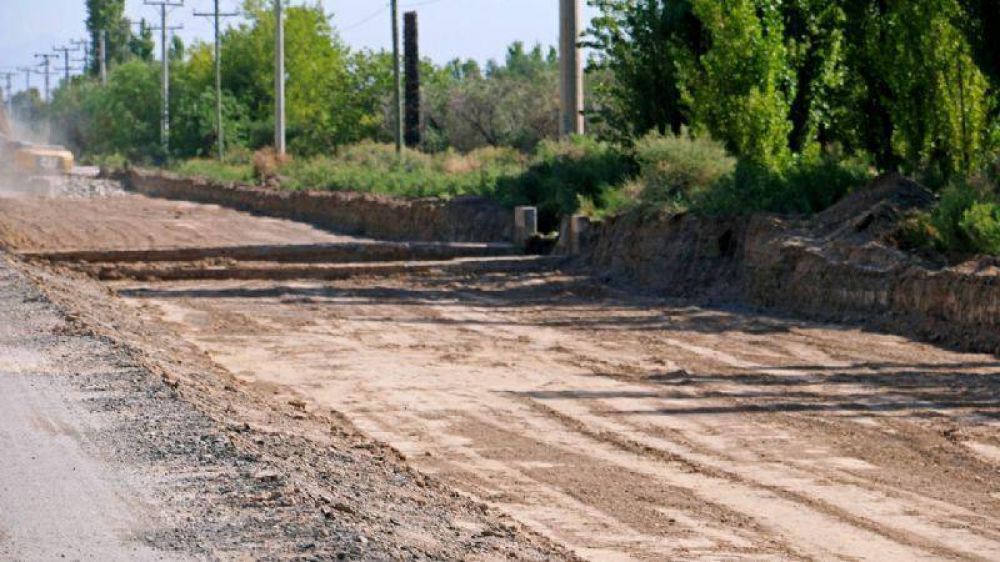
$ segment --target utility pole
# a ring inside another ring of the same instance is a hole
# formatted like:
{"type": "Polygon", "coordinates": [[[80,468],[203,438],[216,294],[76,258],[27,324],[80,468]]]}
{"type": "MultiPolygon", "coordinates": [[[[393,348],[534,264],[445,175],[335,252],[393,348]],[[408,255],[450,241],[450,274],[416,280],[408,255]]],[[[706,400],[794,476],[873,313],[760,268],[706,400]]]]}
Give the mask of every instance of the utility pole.
{"type": "Polygon", "coordinates": [[[44,101],[49,101],[51,68],[51,60],[58,57],[54,54],[43,53],[45,54],[35,54],[36,59],[37,58],[43,59],[43,62],[39,65],[44,67],[44,101]]]}
{"type": "Polygon", "coordinates": [[[286,151],[286,125],[285,120],[286,116],[285,99],[285,56],[284,17],[283,0],[276,0],[274,5],[276,29],[275,44],[275,150],[278,155],[284,155],[286,151]]]}
{"type": "Polygon", "coordinates": [[[214,11],[209,13],[195,11],[194,15],[202,17],[210,17],[214,18],[214,46],[215,68],[216,120],[216,128],[218,160],[224,161],[224,132],[222,98],[221,46],[220,18],[225,17],[234,17],[240,14],[237,12],[230,12],[224,13],[220,11],[219,0],[214,0],[214,11]]]}
{"type": "Polygon", "coordinates": [[[34,68],[28,67],[18,67],[17,70],[24,73],[25,77],[25,91],[30,91],[31,87],[31,75],[37,72],[34,68]]]}
{"type": "Polygon", "coordinates": [[[76,50],[83,50],[83,59],[76,62],[82,62],[84,66],[84,73],[89,72],[91,59],[90,44],[87,40],[71,40],[70,43],[76,47],[76,50]]]}
{"type": "Polygon", "coordinates": [[[403,111],[401,89],[400,60],[399,29],[398,0],[391,0],[392,36],[393,49],[394,101],[394,111],[396,119],[395,124],[395,143],[397,155],[402,153],[403,139],[404,134],[403,111]]]}
{"type": "Polygon", "coordinates": [[[16,74],[15,72],[2,72],[0,76],[4,77],[5,81],[5,100],[8,107],[8,113],[13,116],[13,99],[12,95],[13,89],[13,79],[16,74]]]}
{"type": "Polygon", "coordinates": [[[167,43],[170,32],[182,28],[179,26],[171,27],[167,25],[168,7],[183,7],[183,0],[144,0],[146,5],[156,6],[160,8],[161,26],[157,29],[161,31],[161,83],[162,90],[161,101],[161,141],[164,158],[169,155],[170,119],[170,87],[169,52],[167,43]]]}
{"type": "Polygon", "coordinates": [[[78,48],[60,47],[54,47],[53,50],[58,53],[62,53],[64,60],[64,86],[69,84],[70,76],[70,69],[71,71],[69,53],[78,51],[78,48]]]}
{"type": "Polygon", "coordinates": [[[99,68],[100,78],[102,86],[107,86],[107,31],[103,29],[99,31],[98,51],[99,61],[99,68]]]}
{"type": "MultiPolygon", "coordinates": [[[[37,73],[37,69],[30,67],[18,67],[17,70],[24,73],[25,79],[25,91],[26,93],[30,92],[31,88],[31,75],[37,73]]],[[[11,115],[13,118],[17,118],[19,116],[15,114],[15,109],[12,104],[11,115]]]]}
{"type": "Polygon", "coordinates": [[[580,24],[582,11],[580,0],[560,0],[560,68],[561,90],[561,112],[560,127],[562,136],[579,135],[584,133],[584,119],[583,114],[584,100],[582,64],[582,52],[579,46],[580,24]]]}

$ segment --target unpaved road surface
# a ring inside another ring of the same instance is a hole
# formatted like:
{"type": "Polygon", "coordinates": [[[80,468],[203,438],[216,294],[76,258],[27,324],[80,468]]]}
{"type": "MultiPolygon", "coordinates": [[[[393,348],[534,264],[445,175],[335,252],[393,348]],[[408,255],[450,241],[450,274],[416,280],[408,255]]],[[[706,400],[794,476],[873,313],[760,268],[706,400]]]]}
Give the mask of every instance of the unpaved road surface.
{"type": "MultiPolygon", "coordinates": [[[[0,560],[34,561],[67,560],[123,561],[142,560],[568,560],[573,556],[495,511],[412,469],[396,452],[359,433],[349,421],[334,412],[305,414],[302,404],[276,401],[234,378],[156,323],[134,316],[100,284],[69,272],[28,266],[0,251],[0,494],[0,560]]],[[[84,212],[78,224],[70,211],[64,222],[85,233],[94,215],[84,212]]],[[[0,208],[26,202],[0,198],[0,208]]],[[[39,208],[60,200],[38,199],[39,208]]]]}
{"type": "Polygon", "coordinates": [[[163,507],[147,493],[147,482],[92,453],[105,430],[114,424],[118,411],[105,416],[93,411],[92,404],[105,394],[95,388],[81,389],[82,380],[113,376],[122,370],[114,355],[97,342],[57,334],[62,320],[27,283],[0,262],[0,451],[0,560],[181,560],[183,556],[155,550],[140,539],[166,524],[157,518],[163,507]]]}
{"type": "Polygon", "coordinates": [[[110,186],[92,190],[77,189],[62,197],[5,197],[0,208],[0,236],[22,251],[67,251],[93,249],[112,250],[143,250],[210,246],[234,246],[295,243],[300,244],[332,243],[357,240],[350,237],[334,235],[303,224],[284,220],[257,217],[215,206],[153,199],[116,190],[110,186]]]}
{"type": "MultiPolygon", "coordinates": [[[[999,560],[1000,552],[1000,361],[991,356],[958,353],[899,337],[835,325],[810,323],[737,309],[708,308],[610,290],[580,275],[556,272],[369,277],[335,281],[113,281],[101,286],[65,270],[39,270],[38,276],[90,319],[167,365],[178,365],[180,389],[208,385],[192,372],[213,371],[239,392],[205,388],[199,391],[209,411],[221,403],[236,417],[271,408],[296,411],[270,446],[288,441],[291,427],[309,427],[324,416],[343,417],[367,435],[394,447],[419,473],[492,506],[485,518],[499,511],[584,558],[594,560],[999,560]]],[[[54,250],[122,247],[121,234],[78,227],[69,207],[60,229],[81,232],[54,243],[6,223],[9,240],[54,250]]],[[[555,551],[510,529],[503,546],[512,558],[557,556],[555,551]]],[[[237,238],[236,231],[260,219],[242,215],[213,223],[217,237],[201,243],[215,247],[237,238]]],[[[157,224],[170,225],[166,216],[144,230],[148,245],[160,244],[157,224]]],[[[418,521],[408,520],[397,527],[410,532],[385,538],[388,544],[407,540],[418,521]]],[[[359,509],[380,513],[386,505],[372,502],[359,509]]],[[[439,546],[448,556],[467,557],[462,551],[439,546]]],[[[281,470],[303,470],[293,458],[281,470]]],[[[337,481],[325,480],[331,494],[340,488],[337,481]]]]}

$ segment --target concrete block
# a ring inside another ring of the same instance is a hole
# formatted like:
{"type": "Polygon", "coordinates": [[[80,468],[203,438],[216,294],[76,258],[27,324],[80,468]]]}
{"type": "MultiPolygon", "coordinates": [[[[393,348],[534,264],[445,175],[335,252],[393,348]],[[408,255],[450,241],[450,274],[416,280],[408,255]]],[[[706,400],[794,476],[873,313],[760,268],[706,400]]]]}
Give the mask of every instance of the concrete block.
{"type": "Polygon", "coordinates": [[[582,215],[574,215],[570,221],[570,242],[569,246],[571,255],[578,255],[582,253],[583,249],[583,238],[589,231],[591,227],[591,221],[589,217],[582,215]]]}
{"type": "Polygon", "coordinates": [[[522,206],[514,208],[515,218],[515,232],[514,243],[523,245],[538,234],[538,212],[536,207],[522,206]]]}

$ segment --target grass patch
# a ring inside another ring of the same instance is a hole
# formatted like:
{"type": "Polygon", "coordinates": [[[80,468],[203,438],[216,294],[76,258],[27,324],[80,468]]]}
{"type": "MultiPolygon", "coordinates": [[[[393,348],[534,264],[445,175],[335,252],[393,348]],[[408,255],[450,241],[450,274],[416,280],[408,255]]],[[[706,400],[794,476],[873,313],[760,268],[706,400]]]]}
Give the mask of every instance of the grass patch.
{"type": "Polygon", "coordinates": [[[385,194],[408,197],[437,197],[446,199],[464,195],[480,195],[493,197],[500,179],[518,174],[524,169],[526,158],[514,149],[486,148],[463,154],[452,151],[435,154],[426,154],[408,150],[398,157],[393,146],[368,142],[342,148],[333,156],[321,156],[291,161],[279,169],[283,187],[290,189],[318,189],[385,194]]]}
{"type": "Polygon", "coordinates": [[[209,159],[193,159],[177,163],[171,170],[185,177],[203,177],[215,181],[229,183],[245,183],[252,182],[254,178],[253,166],[249,163],[227,162],[221,162],[209,159]]]}

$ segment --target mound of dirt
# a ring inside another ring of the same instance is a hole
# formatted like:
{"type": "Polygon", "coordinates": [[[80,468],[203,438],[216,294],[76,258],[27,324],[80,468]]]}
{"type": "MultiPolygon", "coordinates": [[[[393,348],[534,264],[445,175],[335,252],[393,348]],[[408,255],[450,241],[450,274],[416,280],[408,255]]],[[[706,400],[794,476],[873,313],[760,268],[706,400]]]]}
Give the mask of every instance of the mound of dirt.
{"type": "Polygon", "coordinates": [[[692,215],[645,217],[638,214],[610,219],[596,229],[586,257],[602,279],[667,296],[776,308],[816,319],[859,322],[881,329],[952,344],[965,350],[1000,352],[1000,273],[992,260],[980,260],[952,267],[900,249],[893,241],[903,218],[915,210],[928,208],[936,198],[921,185],[896,174],[882,176],[825,211],[805,220],[765,215],[711,219],[692,215]]]}
{"type": "Polygon", "coordinates": [[[881,176],[866,186],[854,192],[833,206],[818,214],[809,221],[809,229],[815,237],[831,239],[850,239],[856,242],[871,240],[885,240],[897,228],[900,221],[905,215],[916,209],[923,209],[932,205],[935,200],[934,193],[921,185],[896,173],[881,176]]]}

